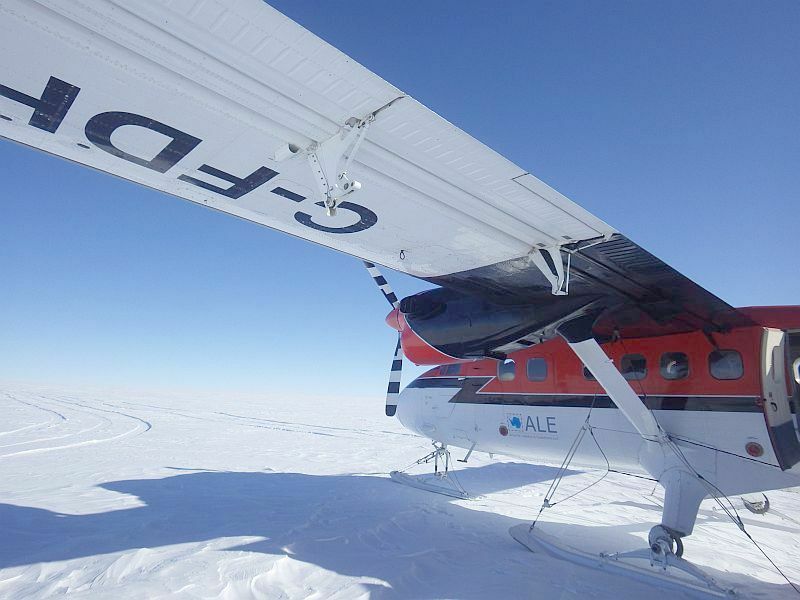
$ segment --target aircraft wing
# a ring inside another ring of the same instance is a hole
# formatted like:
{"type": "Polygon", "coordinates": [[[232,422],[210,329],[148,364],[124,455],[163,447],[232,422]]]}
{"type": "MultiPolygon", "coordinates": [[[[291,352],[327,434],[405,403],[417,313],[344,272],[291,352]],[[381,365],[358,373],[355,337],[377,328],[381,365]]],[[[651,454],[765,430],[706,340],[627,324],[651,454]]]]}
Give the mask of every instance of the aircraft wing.
{"type": "Polygon", "coordinates": [[[641,305],[655,323],[679,320],[714,329],[741,317],[725,304],[616,232],[613,228],[261,1],[183,0],[0,0],[0,136],[176,196],[462,291],[519,303],[564,291],[569,272],[570,294],[605,294],[628,307],[641,305]]]}

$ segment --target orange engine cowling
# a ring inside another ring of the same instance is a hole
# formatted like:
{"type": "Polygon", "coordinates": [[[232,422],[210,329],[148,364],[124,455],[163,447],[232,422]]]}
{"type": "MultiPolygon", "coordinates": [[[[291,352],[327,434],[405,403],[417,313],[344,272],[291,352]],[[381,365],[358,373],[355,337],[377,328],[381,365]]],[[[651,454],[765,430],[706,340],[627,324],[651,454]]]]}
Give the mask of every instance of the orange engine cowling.
{"type": "Polygon", "coordinates": [[[437,365],[467,362],[475,359],[453,357],[438,350],[421,338],[409,325],[404,314],[398,309],[394,309],[386,316],[386,324],[399,332],[404,355],[416,365],[437,365]]]}

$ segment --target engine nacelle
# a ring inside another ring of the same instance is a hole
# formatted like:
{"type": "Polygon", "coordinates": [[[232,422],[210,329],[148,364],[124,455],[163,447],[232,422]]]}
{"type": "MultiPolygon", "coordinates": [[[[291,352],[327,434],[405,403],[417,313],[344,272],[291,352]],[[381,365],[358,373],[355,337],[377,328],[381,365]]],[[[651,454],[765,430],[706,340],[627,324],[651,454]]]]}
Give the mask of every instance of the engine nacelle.
{"type": "Polygon", "coordinates": [[[417,365],[436,365],[468,361],[488,357],[505,358],[497,349],[527,336],[552,337],[555,326],[566,318],[573,316],[593,302],[596,298],[559,296],[537,304],[511,305],[499,304],[444,288],[438,288],[404,298],[397,309],[387,316],[387,324],[401,332],[401,341],[405,355],[417,365]]]}

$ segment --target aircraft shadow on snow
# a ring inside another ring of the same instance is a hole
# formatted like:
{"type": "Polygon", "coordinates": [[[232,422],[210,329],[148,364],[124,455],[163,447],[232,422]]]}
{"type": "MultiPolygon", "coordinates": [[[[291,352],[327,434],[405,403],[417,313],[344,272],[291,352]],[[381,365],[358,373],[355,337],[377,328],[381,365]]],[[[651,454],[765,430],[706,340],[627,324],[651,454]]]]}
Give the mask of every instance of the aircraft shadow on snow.
{"type": "MultiPolygon", "coordinates": [[[[109,482],[101,488],[138,497],[146,506],[93,514],[73,515],[8,504],[0,504],[0,568],[71,559],[143,548],[151,548],[237,536],[260,536],[264,540],[224,549],[283,556],[290,554],[294,559],[351,577],[372,577],[388,582],[392,589],[375,584],[364,584],[376,596],[420,597],[421,588],[431,597],[471,598],[525,596],[543,592],[548,597],[570,596],[612,587],[644,585],[632,582],[614,583],[614,576],[586,570],[586,578],[575,576],[582,568],[522,549],[506,532],[521,520],[460,505],[449,498],[401,486],[383,477],[348,475],[311,475],[295,473],[199,471],[157,479],[109,482]],[[505,552],[487,552],[487,548],[506,548],[505,552]]],[[[551,480],[557,469],[516,463],[499,463],[459,471],[460,480],[473,495],[498,491],[498,480],[504,489],[551,480]]],[[[756,587],[768,595],[788,586],[766,584],[743,575],[710,572],[732,586],[756,587]]],[[[577,528],[593,536],[611,535],[616,540],[629,534],[630,525],[594,527],[558,524],[565,532],[577,528]]]]}

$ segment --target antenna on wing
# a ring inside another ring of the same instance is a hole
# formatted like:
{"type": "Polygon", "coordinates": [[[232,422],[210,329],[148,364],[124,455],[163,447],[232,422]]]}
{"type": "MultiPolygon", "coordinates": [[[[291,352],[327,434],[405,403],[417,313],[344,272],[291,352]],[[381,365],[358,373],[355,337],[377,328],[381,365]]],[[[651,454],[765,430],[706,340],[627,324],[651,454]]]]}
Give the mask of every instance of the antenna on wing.
{"type": "MultiPolygon", "coordinates": [[[[389,375],[389,379],[387,391],[385,412],[387,416],[394,416],[397,408],[397,401],[399,396],[402,371],[403,357],[403,351],[401,343],[401,333],[398,333],[398,339],[389,375]]],[[[363,261],[369,273],[382,293],[393,309],[399,309],[399,302],[396,295],[386,280],[376,266],[372,262],[363,261]]]]}

